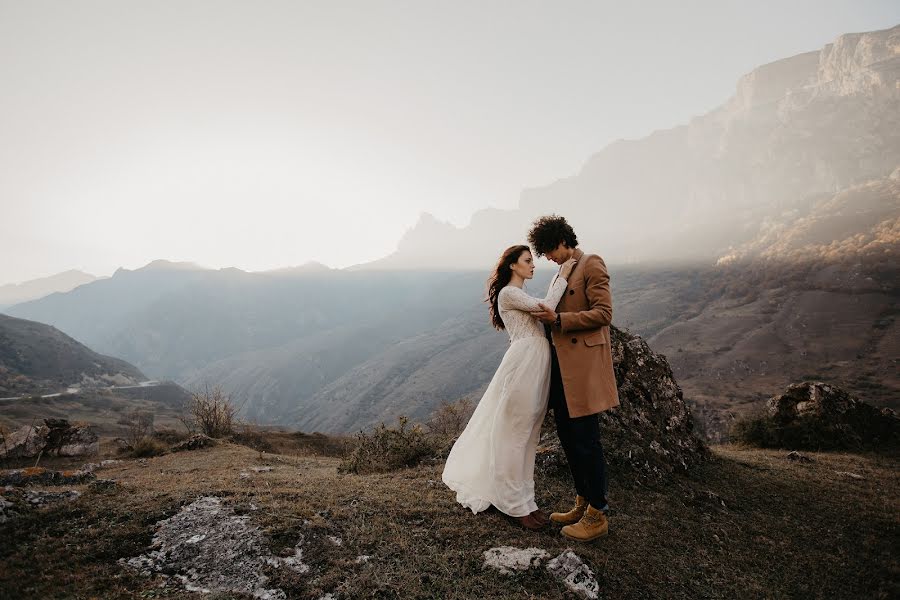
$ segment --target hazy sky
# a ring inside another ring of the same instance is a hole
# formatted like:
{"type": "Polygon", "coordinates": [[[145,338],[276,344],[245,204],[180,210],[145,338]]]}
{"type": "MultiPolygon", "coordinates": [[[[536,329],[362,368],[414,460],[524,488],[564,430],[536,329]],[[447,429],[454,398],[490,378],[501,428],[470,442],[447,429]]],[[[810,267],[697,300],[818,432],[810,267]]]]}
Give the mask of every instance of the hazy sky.
{"type": "Polygon", "coordinates": [[[121,265],[133,269],[159,257],[256,271],[317,260],[337,268],[387,255],[422,211],[463,226],[477,208],[516,206],[520,190],[575,173],[589,156],[617,138],[641,138],[656,129],[675,126],[724,102],[740,75],[761,64],[820,47],[842,33],[886,28],[900,23],[900,2],[855,0],[661,2],[537,2],[449,1],[357,2],[81,1],[0,1],[0,285],[76,268],[105,276],[121,265]]]}

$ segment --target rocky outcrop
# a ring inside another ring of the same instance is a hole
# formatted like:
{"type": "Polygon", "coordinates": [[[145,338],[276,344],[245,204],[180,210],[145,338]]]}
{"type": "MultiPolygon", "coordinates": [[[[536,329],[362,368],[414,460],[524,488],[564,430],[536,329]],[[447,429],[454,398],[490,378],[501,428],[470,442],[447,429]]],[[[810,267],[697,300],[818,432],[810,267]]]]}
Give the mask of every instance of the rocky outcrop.
{"type": "Polygon", "coordinates": [[[302,539],[295,549],[294,556],[281,558],[272,555],[259,528],[251,523],[250,515],[238,515],[218,497],[206,496],[197,499],[175,515],[158,523],[151,550],[145,554],[131,559],[121,559],[120,563],[137,570],[147,577],[156,574],[165,579],[171,578],[181,583],[186,590],[206,593],[245,594],[264,599],[285,599],[285,593],[279,589],[266,587],[269,579],[262,571],[265,566],[286,567],[298,573],[306,573],[309,567],[302,561],[302,539]]]}
{"type": "MultiPolygon", "coordinates": [[[[620,406],[600,414],[601,437],[609,466],[621,472],[631,472],[644,477],[659,478],[675,472],[684,471],[704,460],[708,455],[708,449],[696,430],[692,416],[665,356],[655,353],[641,337],[612,326],[611,331],[612,352],[620,402],[620,406]]],[[[549,419],[538,451],[537,462],[542,468],[564,472],[568,467],[553,426],[549,419]]]]}
{"type": "Polygon", "coordinates": [[[764,414],[743,419],[735,424],[733,435],[736,441],[759,446],[792,449],[830,450],[846,449],[893,450],[900,448],[900,418],[894,410],[887,408],[878,408],[851,396],[845,391],[833,385],[815,381],[807,381],[790,385],[783,394],[771,398],[767,401],[764,414]]]}
{"type": "Polygon", "coordinates": [[[900,54],[897,50],[900,46],[900,26],[886,31],[842,35],[832,44],[828,44],[819,54],[817,81],[819,86],[837,95],[845,95],[865,93],[899,94],[896,83],[900,75],[900,54]]]}
{"type": "Polygon", "coordinates": [[[49,428],[45,425],[35,426],[24,426],[13,432],[5,435],[0,432],[0,458],[28,458],[37,456],[46,445],[49,432],[49,428]]]}
{"type": "Polygon", "coordinates": [[[22,469],[15,469],[0,471],[0,485],[7,486],[50,485],[68,485],[85,483],[97,478],[90,470],[57,471],[40,467],[30,467],[22,469]]]}
{"type": "Polygon", "coordinates": [[[82,424],[71,425],[66,419],[45,419],[42,426],[24,426],[18,430],[4,437],[0,433],[0,458],[26,458],[35,457],[42,453],[50,455],[67,456],[84,456],[97,454],[99,450],[99,438],[91,426],[82,424]]]}

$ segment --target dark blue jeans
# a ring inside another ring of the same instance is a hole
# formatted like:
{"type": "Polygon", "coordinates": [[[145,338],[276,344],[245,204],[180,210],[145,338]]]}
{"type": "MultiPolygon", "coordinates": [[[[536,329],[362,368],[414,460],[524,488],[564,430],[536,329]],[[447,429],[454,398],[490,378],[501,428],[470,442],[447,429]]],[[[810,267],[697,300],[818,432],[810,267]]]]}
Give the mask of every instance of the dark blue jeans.
{"type": "Polygon", "coordinates": [[[553,411],[559,439],[566,456],[578,495],[586,498],[591,506],[599,510],[607,505],[608,484],[606,463],[600,438],[599,420],[597,414],[573,418],[569,416],[558,360],[555,348],[551,344],[551,374],[549,406],[553,411]]]}

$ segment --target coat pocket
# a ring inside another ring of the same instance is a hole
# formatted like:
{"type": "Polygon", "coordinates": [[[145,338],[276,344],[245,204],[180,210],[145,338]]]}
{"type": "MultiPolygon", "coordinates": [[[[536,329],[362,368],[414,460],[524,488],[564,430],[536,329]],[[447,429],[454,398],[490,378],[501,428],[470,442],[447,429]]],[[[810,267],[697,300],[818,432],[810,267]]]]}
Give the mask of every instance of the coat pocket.
{"type": "Polygon", "coordinates": [[[605,333],[603,329],[592,333],[584,337],[585,346],[586,345],[590,347],[607,344],[607,339],[605,333]]]}

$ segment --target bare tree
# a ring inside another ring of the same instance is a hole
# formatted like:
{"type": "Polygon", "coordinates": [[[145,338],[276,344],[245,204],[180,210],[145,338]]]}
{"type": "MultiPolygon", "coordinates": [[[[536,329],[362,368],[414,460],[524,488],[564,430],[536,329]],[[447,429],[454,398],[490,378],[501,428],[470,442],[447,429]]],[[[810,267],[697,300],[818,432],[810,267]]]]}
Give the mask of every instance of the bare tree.
{"type": "Polygon", "coordinates": [[[214,386],[211,390],[207,385],[204,391],[193,393],[190,403],[190,415],[197,428],[209,437],[218,438],[230,435],[233,431],[237,409],[220,386],[214,386]]]}

